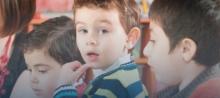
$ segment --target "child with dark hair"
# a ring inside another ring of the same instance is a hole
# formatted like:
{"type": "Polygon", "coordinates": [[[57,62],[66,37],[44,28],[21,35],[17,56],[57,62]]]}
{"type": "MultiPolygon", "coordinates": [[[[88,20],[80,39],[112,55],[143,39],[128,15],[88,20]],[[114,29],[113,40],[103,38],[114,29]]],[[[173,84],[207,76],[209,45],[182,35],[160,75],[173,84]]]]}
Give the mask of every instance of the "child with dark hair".
{"type": "Polygon", "coordinates": [[[66,63],[77,60],[83,63],[83,61],[76,45],[74,25],[72,20],[70,18],[63,16],[59,17],[58,17],[51,19],[50,19],[35,27],[29,34],[23,36],[25,37],[22,43],[22,47],[24,54],[25,60],[28,66],[28,70],[30,71],[31,82],[31,86],[34,92],[38,97],[43,98],[52,98],[52,95],[56,87],[60,71],[63,65],[66,63]]]}
{"type": "Polygon", "coordinates": [[[215,93],[214,92],[219,92],[219,86],[212,86],[219,82],[220,70],[220,13],[219,15],[220,1],[218,0],[154,0],[154,1],[150,9],[150,25],[151,33],[150,40],[148,44],[145,48],[144,53],[148,58],[148,63],[156,75],[156,79],[161,82],[169,86],[157,94],[157,98],[189,98],[191,95],[191,98],[202,98],[197,96],[203,94],[207,96],[204,98],[219,98],[220,96],[215,93]],[[218,91],[208,92],[204,93],[203,91],[214,90],[212,87],[217,87],[218,91]],[[210,87],[205,90],[200,90],[205,87],[210,87]],[[207,84],[212,84],[209,86],[207,84]]]}

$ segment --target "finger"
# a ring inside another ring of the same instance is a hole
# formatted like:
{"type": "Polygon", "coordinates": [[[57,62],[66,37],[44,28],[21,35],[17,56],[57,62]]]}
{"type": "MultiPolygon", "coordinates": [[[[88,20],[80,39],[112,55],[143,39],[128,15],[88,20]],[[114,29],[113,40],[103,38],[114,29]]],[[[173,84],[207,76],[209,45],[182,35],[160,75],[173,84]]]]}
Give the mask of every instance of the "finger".
{"type": "Polygon", "coordinates": [[[80,67],[81,65],[82,64],[78,61],[72,61],[74,62],[70,62],[63,65],[63,68],[72,69],[74,71],[80,67]]]}
{"type": "Polygon", "coordinates": [[[94,75],[92,69],[93,68],[88,68],[90,69],[87,69],[84,79],[85,83],[88,84],[90,80],[91,81],[94,77],[94,75]]]}
{"type": "Polygon", "coordinates": [[[89,64],[85,64],[82,66],[87,66],[91,68],[95,65],[89,64]]]}
{"type": "Polygon", "coordinates": [[[81,66],[80,68],[76,70],[76,80],[79,80],[83,75],[86,71],[86,70],[90,68],[90,66],[81,66]]]}

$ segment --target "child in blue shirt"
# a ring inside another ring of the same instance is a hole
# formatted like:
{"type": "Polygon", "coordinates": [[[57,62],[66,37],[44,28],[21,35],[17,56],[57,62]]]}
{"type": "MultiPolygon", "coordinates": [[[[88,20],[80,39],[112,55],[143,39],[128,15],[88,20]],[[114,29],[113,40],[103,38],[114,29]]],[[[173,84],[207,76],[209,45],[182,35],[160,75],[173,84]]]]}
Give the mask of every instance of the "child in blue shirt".
{"type": "Polygon", "coordinates": [[[77,60],[83,63],[83,61],[76,44],[75,33],[74,34],[75,31],[73,27],[74,25],[73,20],[65,16],[60,16],[62,17],[56,17],[48,20],[36,26],[31,32],[24,35],[23,34],[23,39],[21,43],[21,46],[24,53],[25,62],[27,63],[27,68],[28,66],[29,73],[25,72],[29,75],[24,76],[26,74],[22,74],[24,78],[23,79],[28,80],[26,81],[19,79],[15,86],[13,95],[10,97],[19,98],[29,98],[34,96],[35,95],[39,98],[51,98],[53,97],[53,93],[56,87],[57,87],[57,83],[61,69],[63,64],[76,60],[77,60]],[[29,92],[35,94],[29,94],[29,92]],[[26,78],[28,78],[30,79],[25,79],[26,78]]]}

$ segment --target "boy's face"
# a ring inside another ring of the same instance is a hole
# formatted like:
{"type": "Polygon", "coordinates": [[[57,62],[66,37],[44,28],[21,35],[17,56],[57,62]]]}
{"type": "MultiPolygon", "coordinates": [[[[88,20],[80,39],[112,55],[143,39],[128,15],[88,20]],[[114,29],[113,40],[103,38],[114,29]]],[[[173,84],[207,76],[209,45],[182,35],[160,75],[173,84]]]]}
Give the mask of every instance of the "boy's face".
{"type": "Polygon", "coordinates": [[[161,82],[168,84],[166,85],[171,85],[179,83],[180,81],[181,70],[184,68],[180,67],[184,64],[182,59],[181,58],[178,47],[177,47],[172,51],[170,53],[170,42],[168,38],[165,33],[161,27],[157,22],[151,21],[150,25],[151,33],[150,39],[149,43],[145,46],[144,50],[144,54],[148,59],[148,63],[155,74],[156,75],[156,79],[161,82]]]}
{"type": "Polygon", "coordinates": [[[30,80],[31,82],[31,86],[36,95],[41,98],[52,98],[52,95],[56,87],[56,81],[59,75],[60,69],[61,69],[61,65],[57,62],[51,57],[48,55],[42,50],[35,50],[24,54],[25,59],[31,74],[30,76],[31,76],[30,80]]]}
{"type": "Polygon", "coordinates": [[[84,7],[77,9],[75,16],[76,28],[76,32],[77,44],[82,56],[86,63],[91,64],[92,64],[93,68],[104,69],[105,69],[112,64],[120,57],[124,55],[127,51],[125,47],[127,40],[127,36],[120,22],[119,17],[119,12],[115,9],[108,10],[104,10],[99,8],[91,8],[84,7]]]}

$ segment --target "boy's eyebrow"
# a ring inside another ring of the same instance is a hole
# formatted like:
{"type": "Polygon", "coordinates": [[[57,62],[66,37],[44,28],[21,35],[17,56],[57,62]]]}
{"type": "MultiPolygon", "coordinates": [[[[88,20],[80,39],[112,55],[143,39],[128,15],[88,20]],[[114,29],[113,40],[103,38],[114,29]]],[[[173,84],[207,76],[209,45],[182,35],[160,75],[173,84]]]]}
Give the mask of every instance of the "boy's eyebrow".
{"type": "Polygon", "coordinates": [[[76,25],[79,24],[85,24],[85,23],[80,21],[76,21],[75,25],[76,23],[76,25]]]}
{"type": "Polygon", "coordinates": [[[45,66],[50,66],[46,64],[36,64],[32,66],[34,67],[38,67],[45,66]]]}
{"type": "Polygon", "coordinates": [[[99,20],[100,23],[106,23],[111,25],[113,24],[109,21],[104,19],[103,20],[99,20]]]}
{"type": "MultiPolygon", "coordinates": [[[[97,21],[101,23],[106,23],[111,25],[113,24],[109,21],[104,19],[102,20],[97,21]]],[[[79,24],[85,24],[85,23],[80,21],[76,21],[76,25],[79,24]]]]}

